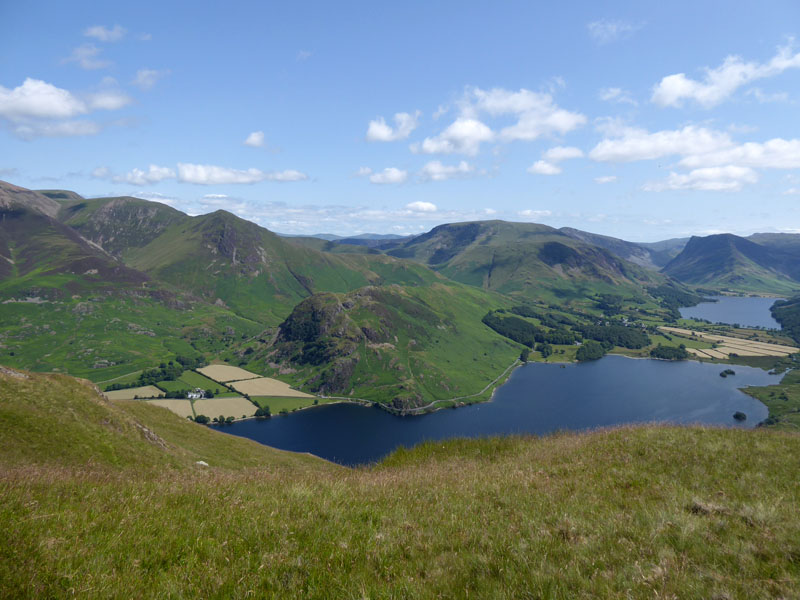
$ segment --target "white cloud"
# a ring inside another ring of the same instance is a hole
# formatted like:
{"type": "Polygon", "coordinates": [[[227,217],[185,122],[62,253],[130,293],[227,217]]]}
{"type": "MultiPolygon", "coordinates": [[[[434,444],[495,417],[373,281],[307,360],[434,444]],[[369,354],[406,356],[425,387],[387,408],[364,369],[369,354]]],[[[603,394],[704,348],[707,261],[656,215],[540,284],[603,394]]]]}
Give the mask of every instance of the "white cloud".
{"type": "Polygon", "coordinates": [[[68,120],[55,122],[49,121],[32,121],[14,124],[12,128],[13,133],[24,140],[31,140],[38,137],[71,137],[95,135],[102,131],[103,126],[96,122],[85,120],[68,120]]]}
{"type": "Polygon", "coordinates": [[[435,212],[438,210],[436,205],[432,203],[428,202],[420,201],[416,201],[410,203],[406,205],[406,209],[415,212],[422,212],[426,213],[431,212],[435,212]]]}
{"type": "Polygon", "coordinates": [[[95,25],[97,26],[88,27],[84,32],[84,36],[91,37],[103,42],[115,42],[120,40],[126,35],[126,29],[116,24],[112,29],[102,25],[95,25]]]}
{"type": "Polygon", "coordinates": [[[459,153],[471,156],[477,155],[483,142],[493,142],[532,141],[542,136],[567,133],[586,123],[586,116],[562,109],[555,103],[551,94],[535,92],[525,89],[514,91],[498,88],[487,90],[476,88],[468,88],[459,102],[460,114],[456,120],[436,136],[425,138],[423,142],[410,145],[411,151],[432,154],[442,154],[459,153]],[[516,118],[516,123],[500,129],[497,133],[488,125],[481,120],[482,114],[495,118],[511,116],[516,118]]]}
{"type": "Polygon", "coordinates": [[[476,155],[480,148],[480,144],[492,140],[494,135],[490,128],[483,123],[475,119],[465,118],[459,118],[442,132],[438,136],[425,138],[421,144],[412,144],[411,148],[412,152],[420,152],[428,154],[441,153],[441,154],[460,153],[472,156],[476,155]]]}
{"type": "Polygon", "coordinates": [[[88,70],[95,70],[105,68],[111,65],[111,61],[99,58],[99,54],[101,53],[101,49],[91,44],[84,44],[75,48],[70,56],[62,60],[62,62],[75,62],[82,68],[88,70]]]}
{"type": "Polygon", "coordinates": [[[619,103],[625,103],[637,106],[638,104],[632,97],[629,92],[620,88],[613,87],[611,88],[602,88],[599,93],[599,98],[604,101],[619,103]]]}
{"type": "Polygon", "coordinates": [[[356,171],[355,175],[358,177],[365,177],[371,175],[373,171],[372,170],[371,168],[362,166],[356,171]]]}
{"type": "Polygon", "coordinates": [[[563,171],[559,166],[543,160],[539,160],[529,167],[528,166],[527,172],[532,174],[549,175],[555,175],[559,174],[563,171]]]}
{"type": "Polygon", "coordinates": [[[744,185],[758,182],[758,175],[753,169],[732,165],[721,167],[711,167],[692,170],[687,174],[679,174],[672,171],[666,180],[648,183],[642,188],[646,191],[659,192],[669,190],[733,191],[740,191],[744,185]]]}
{"type": "Polygon", "coordinates": [[[263,131],[257,131],[250,133],[246,139],[243,143],[248,146],[253,147],[263,147],[264,143],[264,135],[263,131]]]}
{"type": "Polygon", "coordinates": [[[624,128],[616,132],[618,137],[601,140],[589,154],[590,159],[603,162],[626,162],[653,159],[677,154],[682,155],[712,152],[731,147],[733,143],[728,134],[690,125],[678,130],[666,130],[652,133],[636,128],[624,128]]]}
{"type": "Polygon", "coordinates": [[[103,90],[81,98],[66,90],[40,80],[28,78],[19,86],[11,90],[0,86],[0,118],[10,122],[12,132],[19,137],[25,139],[32,139],[36,137],[60,137],[94,135],[102,130],[103,126],[95,122],[87,120],[70,120],[74,117],[87,114],[96,110],[116,110],[130,103],[133,99],[113,88],[117,83],[110,79],[103,82],[103,90]]]}
{"type": "Polygon", "coordinates": [[[790,101],[788,93],[784,92],[769,94],[758,88],[751,88],[745,92],[745,95],[754,97],[759,104],[776,103],[786,103],[790,101]]]}
{"type": "Polygon", "coordinates": [[[545,175],[556,175],[562,173],[562,168],[556,163],[571,159],[580,158],[584,156],[583,151],[575,147],[569,147],[557,146],[547,150],[543,154],[543,159],[536,162],[527,169],[527,173],[545,175]]]}
{"type": "Polygon", "coordinates": [[[528,219],[539,219],[551,216],[552,212],[549,210],[539,210],[525,209],[527,210],[518,211],[517,216],[528,219]]]}
{"type": "Polygon", "coordinates": [[[584,155],[583,151],[575,147],[568,147],[559,146],[548,149],[543,155],[543,158],[547,161],[555,163],[565,160],[579,158],[583,157],[584,155]]]}
{"type": "Polygon", "coordinates": [[[91,176],[98,179],[106,179],[111,177],[112,173],[110,168],[106,166],[101,166],[103,167],[98,167],[92,170],[91,176]]]}
{"type": "Polygon", "coordinates": [[[616,177],[618,176],[602,176],[594,178],[594,181],[599,184],[606,184],[616,182],[618,178],[616,177]]]}
{"type": "Polygon", "coordinates": [[[788,69],[800,67],[800,53],[793,53],[790,46],[778,48],[776,55],[766,63],[744,62],[739,56],[728,56],[720,66],[714,69],[705,68],[705,78],[701,81],[690,79],[683,72],[664,77],[654,88],[651,100],[662,107],[671,106],[675,107],[682,106],[684,100],[693,100],[705,108],[710,108],[724,101],[740,87],[756,80],[777,75],[788,69]]]}
{"type": "Polygon", "coordinates": [[[783,195],[800,195],[800,188],[794,187],[790,188],[783,192],[783,195]]]}
{"type": "Polygon", "coordinates": [[[366,137],[367,141],[376,141],[387,142],[400,140],[408,138],[410,134],[418,125],[418,120],[421,114],[420,110],[413,113],[398,113],[394,115],[394,119],[395,127],[393,128],[386,123],[384,118],[380,117],[375,120],[370,121],[366,137]]]}
{"type": "Polygon", "coordinates": [[[187,163],[178,163],[177,169],[152,165],[146,170],[135,168],[124,175],[115,175],[106,167],[99,167],[92,172],[92,176],[97,178],[108,179],[116,183],[127,183],[135,185],[146,185],[156,183],[168,179],[176,179],[180,182],[204,185],[229,184],[251,184],[263,181],[292,182],[305,180],[309,177],[301,172],[294,170],[288,170],[273,172],[266,172],[253,168],[245,170],[234,169],[212,165],[203,165],[187,163]]]}
{"type": "Polygon", "coordinates": [[[87,113],[88,109],[85,103],[68,91],[37,79],[27,78],[23,84],[13,89],[8,89],[0,86],[0,116],[15,121],[27,118],[68,118],[87,113]]]}
{"type": "Polygon", "coordinates": [[[406,182],[408,179],[408,171],[402,170],[392,167],[387,167],[383,171],[369,175],[369,182],[376,184],[400,184],[406,182]]]}
{"type": "Polygon", "coordinates": [[[633,33],[642,27],[642,25],[615,19],[601,19],[587,24],[587,28],[590,35],[597,43],[604,44],[616,41],[625,37],[633,33]]]}
{"type": "Polygon", "coordinates": [[[156,183],[166,179],[176,178],[176,173],[172,168],[156,166],[151,164],[147,171],[136,168],[124,175],[113,176],[112,179],[115,183],[127,183],[135,185],[146,185],[156,183]]]}
{"type": "Polygon", "coordinates": [[[171,71],[167,70],[159,70],[143,68],[138,70],[135,78],[131,82],[131,84],[136,86],[145,91],[153,88],[158,81],[168,75],[171,71]]]}
{"type": "Polygon", "coordinates": [[[313,53],[311,51],[299,50],[296,56],[296,61],[300,62],[304,61],[308,59],[312,56],[313,53]]]}
{"type": "Polygon", "coordinates": [[[751,142],[707,152],[697,151],[686,151],[687,156],[680,161],[681,166],[692,168],[730,164],[756,168],[793,169],[800,168],[800,139],[789,139],[775,138],[762,143],[751,142]]]}
{"type": "Polygon", "coordinates": [[[87,102],[88,108],[92,110],[117,110],[133,102],[132,98],[117,90],[108,90],[96,93],[88,95],[87,102]]]}
{"type": "Polygon", "coordinates": [[[586,123],[586,118],[583,114],[567,111],[557,106],[550,94],[539,93],[524,89],[514,92],[499,88],[488,90],[476,88],[469,93],[471,101],[465,105],[462,111],[466,116],[484,112],[493,116],[514,115],[518,117],[518,121],[515,125],[504,128],[499,133],[499,138],[503,141],[513,141],[517,140],[530,141],[543,135],[568,133],[586,123]]]}
{"type": "Polygon", "coordinates": [[[445,165],[438,161],[431,161],[424,165],[420,172],[420,176],[423,180],[432,181],[442,181],[458,177],[463,177],[468,175],[474,171],[474,167],[470,165],[465,161],[460,161],[459,165],[445,165]]]}
{"type": "Polygon", "coordinates": [[[259,182],[264,180],[265,176],[264,172],[254,168],[243,170],[234,169],[212,165],[203,165],[187,163],[178,163],[178,180],[185,183],[189,183],[205,185],[226,184],[250,184],[259,182]]]}
{"type": "Polygon", "coordinates": [[[308,179],[308,175],[296,170],[285,170],[283,171],[266,173],[264,179],[268,181],[285,182],[294,182],[303,181],[308,179]]]}

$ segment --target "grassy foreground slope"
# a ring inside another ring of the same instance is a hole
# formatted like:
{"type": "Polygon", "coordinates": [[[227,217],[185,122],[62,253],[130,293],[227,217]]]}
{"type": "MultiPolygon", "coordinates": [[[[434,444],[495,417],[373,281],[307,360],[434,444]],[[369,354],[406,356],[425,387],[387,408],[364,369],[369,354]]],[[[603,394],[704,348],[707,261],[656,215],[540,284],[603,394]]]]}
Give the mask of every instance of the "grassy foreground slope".
{"type": "Polygon", "coordinates": [[[243,439],[225,435],[182,419],[168,410],[141,402],[110,402],[100,395],[98,389],[88,381],[57,374],[37,374],[0,367],[0,469],[26,468],[32,465],[83,470],[114,468],[161,472],[165,469],[178,472],[196,468],[195,462],[202,459],[213,466],[232,468],[259,466],[302,468],[310,463],[319,471],[329,464],[309,456],[280,451],[243,439]]]}
{"type": "Polygon", "coordinates": [[[420,598],[791,598],[800,586],[800,523],[795,512],[800,499],[800,436],[781,432],[661,427],[643,427],[535,438],[521,437],[431,443],[396,453],[377,466],[347,471],[310,458],[272,451],[174,418],[158,429],[147,406],[99,404],[87,386],[60,376],[37,376],[23,381],[0,374],[0,528],[0,595],[7,597],[420,598]],[[167,452],[141,434],[134,422],[150,429],[172,449],[167,452]],[[193,467],[196,455],[228,457],[207,469],[193,467]],[[115,462],[109,447],[120,451],[130,449],[115,462]]]}

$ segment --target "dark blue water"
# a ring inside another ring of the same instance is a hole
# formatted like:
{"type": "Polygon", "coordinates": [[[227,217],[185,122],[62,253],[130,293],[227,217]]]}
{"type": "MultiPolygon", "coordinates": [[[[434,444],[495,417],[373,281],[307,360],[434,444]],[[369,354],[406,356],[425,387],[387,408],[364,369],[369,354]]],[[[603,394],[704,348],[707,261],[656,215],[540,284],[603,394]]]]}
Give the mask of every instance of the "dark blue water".
{"type": "Polygon", "coordinates": [[[399,417],[379,409],[347,404],[321,406],[266,420],[241,421],[225,427],[223,431],[248,438],[281,449],[310,453],[341,464],[354,465],[376,461],[401,445],[409,447],[426,440],[522,433],[543,434],[559,430],[581,430],[630,423],[651,422],[692,423],[744,427],[753,427],[768,416],[767,407],[736,388],[777,383],[781,377],[755,368],[735,366],[736,376],[721,378],[719,365],[689,361],[675,362],[630,359],[618,356],[608,356],[598,361],[564,366],[533,362],[514,371],[508,382],[499,389],[491,402],[419,416],[399,417]],[[747,420],[742,423],[735,421],[732,415],[737,411],[745,412],[747,420]]]}
{"type": "Polygon", "coordinates": [[[780,324],[772,318],[770,308],[777,299],[773,298],[716,296],[717,302],[701,303],[693,307],[679,308],[682,317],[689,318],[705,319],[713,323],[738,324],[748,327],[760,327],[776,329],[781,329],[780,324]]]}

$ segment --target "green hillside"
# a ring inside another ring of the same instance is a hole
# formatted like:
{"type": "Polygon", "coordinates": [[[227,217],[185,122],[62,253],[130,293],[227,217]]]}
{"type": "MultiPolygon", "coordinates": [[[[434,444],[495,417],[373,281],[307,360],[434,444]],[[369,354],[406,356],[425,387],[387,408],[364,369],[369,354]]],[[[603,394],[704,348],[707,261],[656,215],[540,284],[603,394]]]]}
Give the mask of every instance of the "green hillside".
{"type": "MultiPolygon", "coordinates": [[[[267,325],[275,325],[285,318],[297,302],[317,291],[345,292],[370,284],[396,283],[411,284],[423,283],[435,279],[435,275],[423,267],[383,256],[339,255],[292,243],[255,224],[221,210],[205,215],[190,217],[164,207],[157,212],[155,220],[128,218],[120,228],[130,231],[139,231],[137,223],[141,223],[143,230],[140,239],[148,241],[137,246],[126,245],[119,252],[129,266],[146,273],[153,278],[210,303],[228,307],[241,316],[258,320],[267,325]]],[[[105,239],[117,244],[118,239],[105,231],[96,238],[99,244],[105,239]]],[[[150,203],[143,207],[126,203],[129,209],[153,211],[150,203]]],[[[114,202],[105,202],[104,207],[112,206],[114,202]]]]}
{"type": "Polygon", "coordinates": [[[677,252],[673,255],[670,248],[663,248],[655,247],[655,244],[643,244],[631,242],[608,236],[596,234],[567,227],[561,227],[559,231],[575,239],[604,248],[617,256],[640,266],[653,270],[660,270],[677,252]]]}
{"type": "Polygon", "coordinates": [[[760,293],[791,293],[800,290],[800,255],[789,246],[782,248],[770,247],[730,234],[719,234],[705,237],[692,237],[681,253],[664,267],[663,272],[685,283],[711,288],[760,293]]]}
{"type": "Polygon", "coordinates": [[[622,428],[582,434],[436,442],[397,452],[373,467],[347,470],[310,457],[280,452],[199,426],[142,403],[106,403],[85,385],[56,375],[22,379],[0,373],[0,591],[7,598],[107,597],[332,598],[792,598],[800,585],[800,523],[795,512],[800,500],[800,435],[779,432],[667,427],[622,428]]]}
{"type": "Polygon", "coordinates": [[[11,366],[41,371],[60,371],[98,381],[105,381],[173,359],[177,355],[191,356],[204,355],[213,357],[235,348],[245,340],[257,336],[263,329],[262,323],[240,317],[225,308],[201,303],[184,303],[141,294],[117,294],[25,302],[5,302],[0,311],[0,361],[11,366]]]}
{"type": "Polygon", "coordinates": [[[138,288],[148,280],[147,276],[124,265],[98,247],[87,241],[72,229],[60,223],[47,213],[52,212],[49,199],[31,192],[27,194],[16,193],[4,183],[0,187],[0,296],[4,299],[20,296],[61,297],[88,290],[138,288]]]}
{"type": "Polygon", "coordinates": [[[387,253],[391,255],[415,260],[428,265],[455,281],[516,296],[543,299],[562,299],[572,297],[584,297],[597,292],[612,292],[616,289],[641,290],[642,286],[663,282],[663,277],[613,255],[610,251],[575,239],[558,230],[544,225],[498,221],[481,221],[441,225],[387,253]]]}
{"type": "Polygon", "coordinates": [[[509,367],[520,352],[521,346],[503,338],[480,321],[487,311],[509,303],[503,296],[455,284],[434,284],[427,286],[402,286],[368,287],[346,294],[320,293],[301,302],[281,325],[276,337],[260,345],[250,358],[250,365],[260,371],[268,371],[309,391],[331,396],[346,396],[384,403],[400,411],[425,406],[437,400],[476,395],[463,401],[468,402],[486,398],[491,391],[479,393],[509,367]]]}
{"type": "Polygon", "coordinates": [[[303,470],[307,466],[324,471],[329,463],[308,456],[276,450],[242,438],[227,436],[180,418],[168,410],[135,401],[107,401],[90,382],[63,375],[33,373],[0,367],[0,469],[22,468],[34,465],[81,470],[109,468],[183,471],[195,469],[198,459],[210,465],[229,468],[260,467],[289,467],[303,470]]]}
{"type": "Polygon", "coordinates": [[[63,200],[59,213],[60,220],[116,257],[124,259],[129,253],[150,243],[172,225],[186,221],[190,218],[183,213],[164,204],[130,197],[63,200]]]}

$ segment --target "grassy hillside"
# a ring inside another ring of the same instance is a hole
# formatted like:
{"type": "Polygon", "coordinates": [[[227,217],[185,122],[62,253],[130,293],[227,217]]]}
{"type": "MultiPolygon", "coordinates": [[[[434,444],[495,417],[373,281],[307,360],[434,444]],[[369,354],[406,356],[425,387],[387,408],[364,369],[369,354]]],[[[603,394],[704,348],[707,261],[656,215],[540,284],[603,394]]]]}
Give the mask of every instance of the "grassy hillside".
{"type": "Polygon", "coordinates": [[[708,288],[725,289],[750,292],[791,293],[800,290],[800,255],[785,248],[768,247],[731,234],[720,234],[703,237],[692,237],[682,252],[664,267],[662,272],[683,282],[708,288]]]}
{"type": "MultiPolygon", "coordinates": [[[[80,291],[117,288],[138,287],[149,279],[146,275],[127,267],[99,248],[91,244],[74,231],[43,212],[48,206],[40,207],[27,196],[18,193],[0,202],[0,297],[7,298],[17,295],[53,297],[70,295],[80,291]],[[21,195],[25,202],[18,202],[21,195]]],[[[0,187],[0,201],[6,190],[0,187]]]]}
{"type": "Polygon", "coordinates": [[[749,387],[745,389],[746,392],[759,400],[769,408],[769,416],[764,424],[772,428],[800,433],[800,371],[792,370],[784,375],[779,384],[761,387],[749,387]]]}
{"type": "Polygon", "coordinates": [[[222,210],[209,214],[190,218],[168,228],[144,247],[127,251],[125,262],[153,277],[209,301],[226,305],[241,315],[258,319],[267,324],[275,325],[285,318],[297,302],[318,291],[346,292],[369,284],[397,283],[416,284],[435,279],[435,275],[420,265],[407,264],[389,257],[345,254],[339,255],[321,251],[288,241],[250,222],[222,210]]]}
{"type": "Polygon", "coordinates": [[[661,282],[663,277],[624,260],[602,248],[582,242],[558,230],[544,225],[498,221],[482,221],[441,225],[387,253],[391,255],[423,262],[455,281],[516,296],[552,300],[583,297],[599,292],[614,292],[622,288],[628,290],[640,290],[643,285],[661,282]]]}
{"type": "Polygon", "coordinates": [[[280,451],[240,438],[224,435],[214,430],[184,420],[165,409],[134,401],[109,403],[90,382],[63,375],[37,374],[0,367],[0,472],[34,465],[81,470],[106,468],[183,471],[196,468],[196,461],[203,460],[214,466],[230,468],[255,467],[289,467],[301,469],[308,465],[324,471],[328,463],[307,456],[280,451]]]}
{"type": "Polygon", "coordinates": [[[0,305],[0,361],[8,365],[40,371],[58,370],[98,381],[104,381],[138,370],[155,366],[178,355],[193,356],[203,354],[213,357],[260,333],[264,329],[261,323],[242,318],[223,308],[202,303],[177,303],[144,294],[137,294],[112,296],[99,295],[40,302],[11,302],[0,305]]]}
{"type": "MultiPolygon", "coordinates": [[[[261,371],[269,371],[310,391],[333,396],[347,396],[385,403],[399,410],[419,407],[438,400],[477,394],[502,373],[520,353],[521,346],[499,336],[480,321],[489,309],[508,304],[500,295],[453,284],[434,284],[420,287],[369,287],[346,294],[317,294],[299,304],[280,327],[278,335],[251,354],[250,366],[261,371]]],[[[464,400],[485,399],[486,395],[464,400]]]]}
{"type": "Polygon", "coordinates": [[[677,252],[673,255],[669,249],[658,249],[651,244],[640,244],[626,241],[608,236],[600,235],[563,226],[559,231],[575,239],[607,249],[617,256],[643,267],[657,271],[671,260],[677,252]]]}
{"type": "Polygon", "coordinates": [[[86,387],[57,377],[0,388],[0,525],[4,533],[0,549],[0,587],[5,597],[436,598],[791,598],[800,586],[800,524],[795,512],[800,500],[800,435],[776,432],[662,427],[625,428],[588,434],[436,442],[395,453],[376,467],[347,470],[304,457],[274,451],[173,418],[160,429],[149,418],[169,416],[86,400],[86,387]],[[59,397],[25,386],[56,383],[59,397]],[[201,457],[212,465],[205,470],[193,465],[201,457]],[[137,423],[158,436],[149,439],[137,423]],[[38,398],[28,410],[26,396],[38,398]]]}
{"type": "Polygon", "coordinates": [[[143,247],[163,233],[169,226],[186,221],[190,218],[183,213],[166,205],[131,197],[114,197],[93,199],[63,200],[59,215],[61,221],[78,231],[81,235],[97,244],[110,253],[120,258],[124,258],[134,249],[143,247]]]}

